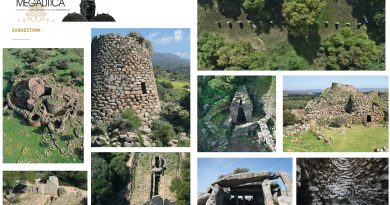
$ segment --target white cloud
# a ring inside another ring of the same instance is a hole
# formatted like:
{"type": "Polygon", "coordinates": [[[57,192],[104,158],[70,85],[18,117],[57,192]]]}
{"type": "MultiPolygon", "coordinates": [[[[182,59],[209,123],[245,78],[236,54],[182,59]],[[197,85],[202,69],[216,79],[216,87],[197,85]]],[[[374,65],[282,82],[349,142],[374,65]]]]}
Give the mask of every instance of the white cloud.
{"type": "MultiPolygon", "coordinates": [[[[166,36],[158,38],[157,38],[155,42],[158,44],[162,44],[164,45],[169,44],[173,42],[179,42],[183,40],[184,38],[184,32],[180,29],[174,31],[173,36],[166,36]]],[[[158,36],[156,35],[152,37],[154,38],[158,36]]]]}
{"type": "Polygon", "coordinates": [[[182,58],[188,58],[188,54],[185,52],[177,52],[174,54],[182,58]]]}
{"type": "Polygon", "coordinates": [[[149,33],[147,38],[149,39],[147,40],[151,40],[150,41],[157,37],[159,34],[158,32],[151,32],[153,33],[149,33]]]}
{"type": "Polygon", "coordinates": [[[174,33],[174,40],[175,42],[179,42],[179,41],[183,40],[183,31],[179,29],[177,30],[175,30],[174,33]]]}

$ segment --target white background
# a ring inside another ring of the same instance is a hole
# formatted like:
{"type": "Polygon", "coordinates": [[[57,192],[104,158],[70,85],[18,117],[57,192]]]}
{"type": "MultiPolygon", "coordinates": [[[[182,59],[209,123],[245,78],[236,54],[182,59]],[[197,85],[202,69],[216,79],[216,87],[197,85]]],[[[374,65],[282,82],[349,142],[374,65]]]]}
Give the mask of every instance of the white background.
{"type": "MultiPolygon", "coordinates": [[[[117,23],[63,23],[59,21],[69,12],[50,13],[50,18],[58,20],[53,23],[18,23],[18,19],[22,17],[24,13],[16,12],[16,0],[6,0],[1,2],[0,11],[0,48],[84,48],[84,79],[85,89],[84,94],[85,110],[84,123],[85,138],[84,136],[85,154],[84,164],[1,164],[0,169],[0,176],[2,180],[2,170],[79,170],[88,171],[89,190],[89,205],[91,200],[90,152],[191,152],[191,204],[196,204],[197,196],[197,158],[202,157],[265,157],[269,158],[276,157],[288,157],[293,158],[293,194],[295,197],[295,157],[388,157],[388,153],[282,153],[282,111],[283,75],[388,75],[387,71],[348,72],[302,71],[220,71],[216,72],[204,71],[197,71],[196,49],[197,35],[197,0],[96,0],[97,13],[108,13],[116,19],[117,23]],[[91,90],[90,49],[91,37],[91,28],[191,28],[191,139],[191,148],[90,148],[90,132],[91,124],[90,109],[91,100],[90,96],[91,90]],[[277,75],[277,90],[276,94],[277,106],[277,153],[197,153],[197,131],[196,127],[197,105],[197,75],[277,75]],[[11,28],[41,28],[42,33],[12,33],[11,28]],[[29,40],[11,40],[13,39],[31,39],[29,40]]],[[[64,0],[71,12],[79,12],[79,0],[64,0]]],[[[1,139],[0,159],[2,163],[2,143],[1,139]]],[[[0,123],[0,132],[2,133],[2,123],[0,123]]],[[[389,52],[386,52],[386,59],[388,59],[389,52]]],[[[388,15],[386,25],[389,26],[388,15]]],[[[2,60],[0,57],[0,65],[3,65],[2,60]]],[[[2,49],[0,49],[0,56],[2,56],[2,49]]],[[[388,32],[385,37],[389,39],[388,32]]]]}

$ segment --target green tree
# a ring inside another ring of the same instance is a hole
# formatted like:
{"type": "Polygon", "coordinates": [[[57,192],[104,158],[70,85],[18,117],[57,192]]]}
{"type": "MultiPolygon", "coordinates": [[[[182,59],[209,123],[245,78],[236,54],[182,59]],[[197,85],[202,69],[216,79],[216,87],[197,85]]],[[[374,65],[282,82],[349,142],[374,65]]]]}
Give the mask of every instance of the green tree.
{"type": "Polygon", "coordinates": [[[101,157],[97,154],[92,154],[92,165],[91,170],[92,170],[91,174],[92,182],[92,204],[101,205],[103,205],[108,204],[110,197],[113,193],[112,191],[111,174],[108,163],[101,157]]]}
{"type": "Polygon", "coordinates": [[[250,42],[244,41],[240,41],[238,42],[230,43],[220,48],[217,52],[218,58],[217,62],[219,66],[229,69],[229,67],[234,67],[239,69],[240,70],[247,70],[249,66],[250,62],[250,55],[253,50],[252,46],[251,46],[250,42]]]}
{"type": "Polygon", "coordinates": [[[200,69],[215,70],[219,68],[217,63],[218,57],[217,51],[223,46],[225,45],[224,39],[220,36],[218,34],[202,33],[199,38],[198,41],[198,67],[199,65],[200,69]]]}
{"type": "Polygon", "coordinates": [[[128,180],[129,172],[128,168],[126,166],[126,162],[127,162],[129,158],[128,154],[124,153],[121,153],[117,154],[111,159],[109,164],[112,171],[112,180],[114,192],[116,192],[120,190],[123,186],[125,186],[128,180]]]}
{"type": "Polygon", "coordinates": [[[265,5],[265,1],[263,0],[244,0],[243,5],[243,9],[248,12],[257,12],[261,11],[264,7],[265,5]]]}
{"type": "Polygon", "coordinates": [[[177,199],[176,204],[181,205],[189,205],[190,203],[190,162],[189,158],[187,158],[182,160],[181,169],[181,178],[175,177],[172,181],[169,188],[171,192],[175,192],[177,197],[177,199]]]}
{"type": "Polygon", "coordinates": [[[328,38],[324,40],[323,45],[327,59],[327,69],[334,70],[379,70],[384,69],[384,48],[376,45],[374,41],[370,40],[367,34],[363,31],[355,31],[350,28],[343,28],[339,32],[335,33],[328,38]]]}
{"type": "Polygon", "coordinates": [[[318,19],[321,13],[322,9],[327,6],[326,1],[320,0],[290,0],[284,4],[283,9],[283,14],[286,20],[287,25],[289,29],[289,34],[296,37],[302,37],[302,36],[306,37],[309,33],[310,30],[313,25],[317,24],[316,20],[318,19]]]}

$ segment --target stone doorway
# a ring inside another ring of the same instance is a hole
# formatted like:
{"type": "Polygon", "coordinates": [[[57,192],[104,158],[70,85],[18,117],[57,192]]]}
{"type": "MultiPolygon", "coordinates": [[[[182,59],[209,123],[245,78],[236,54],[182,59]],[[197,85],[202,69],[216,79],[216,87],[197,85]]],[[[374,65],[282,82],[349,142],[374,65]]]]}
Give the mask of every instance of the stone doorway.
{"type": "Polygon", "coordinates": [[[246,119],[244,110],[242,106],[240,106],[238,111],[237,120],[237,124],[243,124],[247,123],[247,120],[246,119]]]}
{"type": "Polygon", "coordinates": [[[371,115],[367,115],[366,122],[368,123],[372,122],[372,120],[371,115]]]}

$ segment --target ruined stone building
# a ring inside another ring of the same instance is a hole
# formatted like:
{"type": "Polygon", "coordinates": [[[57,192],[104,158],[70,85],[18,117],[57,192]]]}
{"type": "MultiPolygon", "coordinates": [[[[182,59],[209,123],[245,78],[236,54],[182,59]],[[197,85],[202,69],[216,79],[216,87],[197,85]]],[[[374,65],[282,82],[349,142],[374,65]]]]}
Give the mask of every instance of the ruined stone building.
{"type": "Polygon", "coordinates": [[[254,173],[249,172],[245,173],[241,173],[228,175],[223,177],[216,182],[212,183],[207,193],[199,193],[197,205],[271,205],[277,204],[282,205],[287,205],[292,204],[292,182],[290,176],[284,172],[277,173],[265,172],[254,173]],[[282,190],[278,183],[278,179],[281,179],[285,186],[285,190],[282,190]]]}
{"type": "Polygon", "coordinates": [[[253,104],[251,98],[250,98],[245,86],[240,86],[237,90],[232,100],[232,102],[230,108],[230,116],[232,120],[232,123],[237,124],[242,124],[253,121],[252,120],[253,104]]]}
{"type": "Polygon", "coordinates": [[[151,61],[151,56],[152,52],[148,41],[141,36],[131,35],[125,36],[113,34],[108,34],[95,37],[92,41],[92,109],[92,122],[110,122],[123,111],[127,109],[133,109],[142,120],[145,125],[150,125],[154,119],[158,118],[160,110],[160,103],[159,99],[151,61]]]}
{"type": "Polygon", "coordinates": [[[380,205],[388,205],[388,159],[384,158],[326,158],[316,159],[312,158],[310,159],[297,159],[297,204],[304,205],[320,205],[324,204],[335,205],[353,205],[357,204],[380,205]]]}
{"type": "Polygon", "coordinates": [[[288,135],[300,134],[302,132],[315,127],[319,124],[326,122],[330,123],[336,116],[345,116],[348,120],[348,124],[358,123],[370,125],[382,122],[387,118],[388,100],[388,94],[380,92],[376,96],[375,92],[365,93],[359,91],[351,85],[346,85],[337,83],[333,83],[331,87],[324,90],[322,94],[314,99],[309,101],[305,107],[304,112],[299,117],[301,120],[303,125],[298,125],[286,127],[284,132],[288,135]],[[382,104],[375,101],[375,97],[379,101],[387,102],[382,104]]]}
{"type": "Polygon", "coordinates": [[[373,103],[373,95],[365,94],[359,91],[351,85],[346,85],[337,83],[333,83],[331,87],[325,90],[321,96],[313,100],[309,101],[305,108],[306,119],[307,121],[316,120],[320,118],[327,117],[331,119],[336,116],[342,114],[349,115],[351,122],[360,123],[374,123],[382,121],[384,118],[384,113],[382,109],[378,106],[373,103]]]}
{"type": "Polygon", "coordinates": [[[230,107],[230,125],[232,129],[232,133],[231,137],[234,138],[245,137],[249,138],[253,136],[257,136],[257,142],[261,151],[265,147],[271,151],[275,151],[275,140],[271,133],[267,123],[274,120],[271,115],[275,112],[266,113],[266,116],[259,120],[255,119],[253,116],[254,105],[248,92],[245,86],[240,86],[237,90],[232,100],[230,107]]]}
{"type": "Polygon", "coordinates": [[[88,195],[86,190],[82,190],[78,188],[69,186],[60,186],[58,178],[55,176],[50,176],[45,183],[41,182],[41,179],[36,179],[36,182],[33,184],[26,181],[21,181],[13,188],[12,192],[6,195],[3,201],[4,205],[16,204],[27,205],[33,204],[36,205],[42,205],[46,204],[57,205],[87,205],[87,197],[88,195]],[[34,195],[34,197],[26,197],[26,195],[34,195]]]}
{"type": "Polygon", "coordinates": [[[29,122],[32,126],[47,126],[52,133],[56,133],[64,131],[66,128],[66,123],[78,116],[83,117],[83,110],[82,93],[73,86],[67,86],[61,83],[56,82],[54,75],[47,75],[45,76],[39,76],[24,78],[18,78],[14,81],[10,91],[7,95],[7,103],[9,107],[20,115],[29,122]]]}

